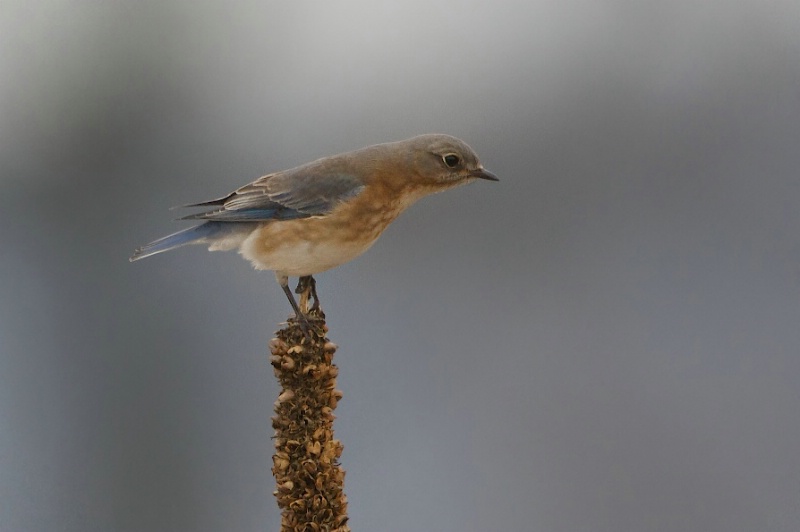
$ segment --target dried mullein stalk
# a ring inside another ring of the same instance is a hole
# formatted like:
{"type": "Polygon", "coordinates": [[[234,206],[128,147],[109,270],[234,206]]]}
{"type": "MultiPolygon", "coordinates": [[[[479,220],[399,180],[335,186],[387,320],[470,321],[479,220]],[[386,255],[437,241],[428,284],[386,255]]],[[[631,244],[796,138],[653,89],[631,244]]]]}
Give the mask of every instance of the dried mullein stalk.
{"type": "Polygon", "coordinates": [[[346,497],[343,492],[344,473],[339,462],[343,447],[340,441],[333,438],[333,412],[343,393],[336,389],[337,368],[332,362],[336,346],[325,337],[327,330],[323,312],[317,306],[308,313],[309,327],[293,318],[270,342],[271,362],[282,388],[275,406],[275,416],[271,419],[275,433],[275,451],[272,470],[278,488],[274,492],[281,510],[281,528],[282,532],[309,531],[326,531],[349,532],[346,497]]]}

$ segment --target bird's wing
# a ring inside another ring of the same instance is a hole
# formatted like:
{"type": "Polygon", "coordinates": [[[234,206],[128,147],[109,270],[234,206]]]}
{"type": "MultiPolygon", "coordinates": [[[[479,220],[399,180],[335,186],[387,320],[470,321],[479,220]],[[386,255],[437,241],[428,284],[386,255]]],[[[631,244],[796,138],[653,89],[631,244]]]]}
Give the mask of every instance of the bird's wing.
{"type": "Polygon", "coordinates": [[[181,219],[196,219],[232,222],[245,222],[296,219],[324,215],[332,211],[339,203],[344,202],[358,195],[364,188],[363,181],[355,176],[341,173],[329,174],[320,174],[308,169],[304,172],[299,169],[293,171],[281,172],[265,176],[220,199],[185,206],[190,207],[214,206],[215,210],[187,216],[181,219]]]}

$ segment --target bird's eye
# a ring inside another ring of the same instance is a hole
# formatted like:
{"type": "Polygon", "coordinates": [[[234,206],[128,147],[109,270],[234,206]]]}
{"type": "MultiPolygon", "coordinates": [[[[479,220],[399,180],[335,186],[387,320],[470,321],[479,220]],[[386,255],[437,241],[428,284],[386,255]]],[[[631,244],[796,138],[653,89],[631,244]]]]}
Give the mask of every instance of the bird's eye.
{"type": "Polygon", "coordinates": [[[454,168],[459,165],[460,159],[457,155],[453,154],[448,154],[443,156],[443,160],[447,167],[454,168]]]}

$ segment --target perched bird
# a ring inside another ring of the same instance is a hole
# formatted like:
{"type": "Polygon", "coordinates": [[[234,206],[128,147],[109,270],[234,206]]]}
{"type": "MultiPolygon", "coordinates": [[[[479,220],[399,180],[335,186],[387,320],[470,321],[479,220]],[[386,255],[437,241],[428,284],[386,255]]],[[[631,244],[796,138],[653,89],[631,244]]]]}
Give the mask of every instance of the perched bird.
{"type": "Polygon", "coordinates": [[[272,270],[299,319],[305,319],[288,286],[288,276],[301,277],[297,291],[310,288],[317,308],[319,304],[312,275],[336,267],[357,257],[368,250],[390,223],[405,209],[424,196],[479,179],[498,181],[497,177],[483,168],[475,152],[464,142],[454,137],[441,134],[425,134],[401,141],[370,146],[354,151],[323,158],[292,169],[266,175],[221,198],[183,207],[204,207],[209,209],[180,219],[200,220],[204,223],[159,239],[135,250],[131,262],[188,244],[207,244],[212,251],[236,249],[259,270],[272,270]]]}

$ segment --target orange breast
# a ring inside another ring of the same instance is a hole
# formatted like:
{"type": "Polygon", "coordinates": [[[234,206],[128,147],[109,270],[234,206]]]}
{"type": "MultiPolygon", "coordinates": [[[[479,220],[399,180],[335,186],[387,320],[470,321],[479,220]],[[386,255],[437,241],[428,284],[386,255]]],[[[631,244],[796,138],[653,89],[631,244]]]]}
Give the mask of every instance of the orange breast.
{"type": "Polygon", "coordinates": [[[254,268],[279,271],[291,276],[300,276],[313,274],[338,266],[355,258],[367,250],[394,219],[406,208],[417,199],[416,194],[404,194],[394,197],[379,188],[369,188],[351,201],[339,205],[334,211],[326,215],[294,220],[266,222],[250,235],[240,247],[240,253],[254,264],[254,268]]]}

